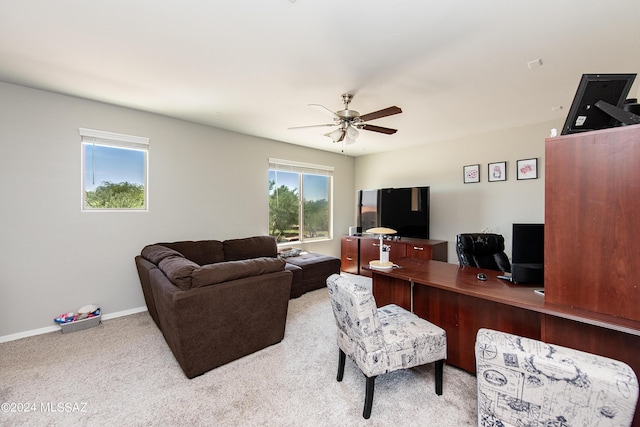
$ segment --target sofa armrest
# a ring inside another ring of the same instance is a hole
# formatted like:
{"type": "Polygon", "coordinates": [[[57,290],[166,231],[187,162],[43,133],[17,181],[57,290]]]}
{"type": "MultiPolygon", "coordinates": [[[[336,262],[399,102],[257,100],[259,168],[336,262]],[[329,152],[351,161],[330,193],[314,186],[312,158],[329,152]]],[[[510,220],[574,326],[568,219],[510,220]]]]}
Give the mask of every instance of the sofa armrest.
{"type": "Polygon", "coordinates": [[[139,255],[135,257],[136,267],[140,281],[143,294],[148,311],[155,323],[159,326],[159,321],[156,309],[150,282],[150,273],[153,269],[157,270],[157,266],[139,255]]]}
{"type": "Polygon", "coordinates": [[[185,291],[181,290],[171,283],[158,269],[151,271],[151,283],[161,328],[166,340],[187,377],[191,378],[207,371],[283,340],[292,278],[292,272],[282,271],[220,283],[215,285],[185,291]]]}

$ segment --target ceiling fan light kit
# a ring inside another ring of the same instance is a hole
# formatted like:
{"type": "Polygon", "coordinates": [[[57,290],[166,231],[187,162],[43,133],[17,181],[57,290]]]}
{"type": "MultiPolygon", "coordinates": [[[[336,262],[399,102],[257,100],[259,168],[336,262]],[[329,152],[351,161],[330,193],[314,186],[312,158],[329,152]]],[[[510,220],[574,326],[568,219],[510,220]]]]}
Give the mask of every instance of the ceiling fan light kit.
{"type": "Polygon", "coordinates": [[[348,126],[347,131],[346,129],[347,135],[347,137],[354,140],[359,136],[359,132],[356,128],[352,126],[348,126]]]}
{"type": "Polygon", "coordinates": [[[324,135],[330,137],[333,141],[334,142],[338,142],[342,139],[344,135],[343,130],[340,128],[326,134],[324,135]]]}
{"type": "Polygon", "coordinates": [[[334,123],[295,127],[289,129],[331,126],[338,126],[338,128],[323,135],[331,138],[334,143],[341,142],[348,144],[354,144],[359,135],[359,130],[366,130],[390,135],[396,133],[398,129],[393,129],[369,124],[365,122],[401,113],[402,111],[399,107],[395,106],[390,107],[363,115],[357,111],[349,109],[349,105],[353,98],[352,94],[344,93],[342,97],[344,109],[334,112],[323,106],[318,104],[308,104],[314,107],[320,107],[325,111],[330,113],[333,119],[334,123]]]}

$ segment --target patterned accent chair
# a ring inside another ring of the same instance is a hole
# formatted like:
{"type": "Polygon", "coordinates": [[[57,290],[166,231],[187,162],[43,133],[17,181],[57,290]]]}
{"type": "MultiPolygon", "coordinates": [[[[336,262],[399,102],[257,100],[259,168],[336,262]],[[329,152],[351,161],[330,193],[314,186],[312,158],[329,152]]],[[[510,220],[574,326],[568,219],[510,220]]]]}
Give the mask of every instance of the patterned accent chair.
{"type": "Polygon", "coordinates": [[[638,397],[638,382],[634,371],[624,363],[600,356],[489,329],[480,329],[477,334],[475,347],[477,374],[478,402],[478,426],[631,426],[638,397]]]}
{"type": "Polygon", "coordinates": [[[339,349],[339,359],[337,381],[342,381],[346,356],[353,360],[366,377],[365,401],[363,415],[366,420],[370,417],[373,399],[375,379],[380,374],[413,367],[435,362],[435,387],[437,395],[442,395],[443,364],[446,357],[446,334],[444,330],[395,305],[391,304],[378,309],[370,288],[356,284],[341,275],[333,274],[327,280],[327,285],[337,326],[337,342],[339,349]]]}

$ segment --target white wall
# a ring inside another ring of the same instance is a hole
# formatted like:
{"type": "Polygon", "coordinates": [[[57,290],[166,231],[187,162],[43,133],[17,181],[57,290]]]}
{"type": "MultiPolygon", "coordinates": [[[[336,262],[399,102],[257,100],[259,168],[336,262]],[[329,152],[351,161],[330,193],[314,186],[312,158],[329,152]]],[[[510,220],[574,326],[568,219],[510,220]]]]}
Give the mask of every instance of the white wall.
{"type": "Polygon", "coordinates": [[[549,122],[487,134],[478,135],[387,153],[356,158],[355,190],[390,187],[430,186],[430,238],[448,241],[448,261],[456,264],[455,239],[456,234],[467,232],[480,232],[486,230],[504,235],[507,255],[510,256],[511,238],[511,225],[515,222],[544,222],[544,148],[545,138],[549,137],[551,128],[561,129],[562,123],[549,122]],[[538,157],[538,180],[516,180],[516,160],[538,157]],[[507,181],[487,182],[488,163],[507,161],[507,181]],[[480,164],[481,183],[463,184],[463,166],[471,164],[480,164]]]}
{"type": "MultiPolygon", "coordinates": [[[[100,305],[105,315],[137,310],[145,306],[133,259],[146,244],[160,241],[237,238],[268,233],[267,172],[269,157],[334,166],[334,230],[337,237],[351,225],[354,214],[354,160],[350,157],[253,137],[133,110],[22,87],[0,83],[0,186],[2,217],[0,224],[0,341],[52,328],[54,316],[91,303],[100,305]],[[146,137],[150,138],[149,212],[81,213],[81,149],[78,127],[83,127],[146,137]]],[[[340,252],[339,237],[330,242],[311,244],[303,248],[337,256],[340,252]]]]}
{"type": "Polygon", "coordinates": [[[425,185],[431,186],[431,238],[449,240],[449,262],[456,263],[454,241],[456,233],[489,230],[505,235],[509,249],[512,222],[544,222],[544,141],[553,127],[560,129],[563,123],[545,123],[494,133],[474,136],[377,155],[354,158],[216,129],[148,113],[6,84],[0,82],[0,188],[2,215],[0,230],[0,341],[51,328],[54,316],[89,303],[99,304],[106,316],[145,307],[133,259],[145,244],[183,239],[226,239],[267,233],[267,160],[272,157],[334,166],[334,240],[303,247],[339,257],[339,236],[355,223],[355,196],[357,189],[425,185]],[[149,213],[81,213],[80,147],[79,127],[150,137],[149,213]],[[515,160],[538,157],[539,180],[516,181],[515,160]],[[507,161],[508,181],[487,183],[487,162],[507,161]],[[462,184],[462,166],[477,163],[481,164],[481,183],[462,184]]]}

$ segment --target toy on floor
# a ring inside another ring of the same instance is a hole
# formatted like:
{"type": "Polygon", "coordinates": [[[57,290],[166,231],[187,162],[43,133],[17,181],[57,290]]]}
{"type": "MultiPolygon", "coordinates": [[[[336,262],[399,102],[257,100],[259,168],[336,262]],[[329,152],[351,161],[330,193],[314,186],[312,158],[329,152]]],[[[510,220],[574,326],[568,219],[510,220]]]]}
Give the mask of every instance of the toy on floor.
{"type": "Polygon", "coordinates": [[[101,311],[99,306],[93,305],[87,305],[78,309],[77,313],[71,312],[60,315],[53,319],[55,322],[60,324],[69,323],[77,320],[81,320],[98,316],[101,311]]]}

